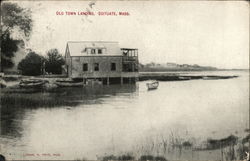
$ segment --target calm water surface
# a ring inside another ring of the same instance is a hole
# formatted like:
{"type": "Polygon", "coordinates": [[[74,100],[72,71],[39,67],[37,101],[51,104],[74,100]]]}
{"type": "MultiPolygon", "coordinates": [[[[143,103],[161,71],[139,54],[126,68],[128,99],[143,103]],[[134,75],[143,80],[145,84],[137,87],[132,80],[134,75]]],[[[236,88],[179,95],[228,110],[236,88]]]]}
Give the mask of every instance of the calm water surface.
{"type": "MultiPolygon", "coordinates": [[[[10,105],[2,104],[1,111],[1,121],[0,152],[10,159],[94,159],[107,155],[115,154],[113,155],[130,154],[138,157],[143,154],[162,155],[169,159],[200,159],[202,152],[182,154],[176,150],[172,151],[162,149],[164,143],[170,144],[171,140],[187,141],[191,142],[195,146],[201,146],[202,142],[209,138],[213,138],[217,139],[229,136],[231,134],[242,137],[247,134],[243,131],[249,127],[248,121],[249,115],[249,72],[208,72],[208,74],[214,75],[218,74],[223,75],[239,75],[240,77],[232,79],[216,80],[197,80],[183,81],[161,82],[157,90],[147,91],[146,86],[146,82],[139,82],[135,85],[113,85],[94,88],[64,88],[55,90],[48,92],[43,91],[31,93],[27,92],[2,93],[1,95],[11,97],[15,103],[10,105]],[[25,98],[33,98],[39,101],[43,100],[51,102],[56,101],[60,103],[51,105],[32,105],[26,106],[20,103],[25,98]],[[65,103],[60,104],[61,100],[65,103]],[[21,98],[17,99],[21,94],[21,98]]],[[[208,159],[220,159],[216,151],[209,154],[203,155],[208,159]]]]}

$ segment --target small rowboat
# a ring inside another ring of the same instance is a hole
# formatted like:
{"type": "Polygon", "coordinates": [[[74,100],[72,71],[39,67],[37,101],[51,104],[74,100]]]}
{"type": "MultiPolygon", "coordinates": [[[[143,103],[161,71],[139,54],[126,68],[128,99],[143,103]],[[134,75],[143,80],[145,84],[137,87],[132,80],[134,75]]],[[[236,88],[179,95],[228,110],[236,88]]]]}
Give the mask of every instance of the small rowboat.
{"type": "Polygon", "coordinates": [[[33,79],[30,79],[26,80],[21,80],[19,84],[20,87],[25,88],[39,88],[43,87],[47,82],[48,84],[48,81],[44,80],[33,79]]]}
{"type": "Polygon", "coordinates": [[[77,87],[82,86],[85,84],[82,82],[77,82],[70,80],[58,80],[54,83],[58,86],[61,87],[77,87]]]}
{"type": "Polygon", "coordinates": [[[146,84],[148,88],[148,90],[150,90],[157,89],[159,85],[159,82],[158,81],[154,81],[146,84]]]}
{"type": "Polygon", "coordinates": [[[179,76],[179,80],[190,80],[192,78],[190,77],[185,77],[187,76],[182,77],[184,76],[179,76]]]}
{"type": "Polygon", "coordinates": [[[219,79],[217,77],[209,76],[205,76],[201,78],[204,80],[212,80],[219,79]]]}

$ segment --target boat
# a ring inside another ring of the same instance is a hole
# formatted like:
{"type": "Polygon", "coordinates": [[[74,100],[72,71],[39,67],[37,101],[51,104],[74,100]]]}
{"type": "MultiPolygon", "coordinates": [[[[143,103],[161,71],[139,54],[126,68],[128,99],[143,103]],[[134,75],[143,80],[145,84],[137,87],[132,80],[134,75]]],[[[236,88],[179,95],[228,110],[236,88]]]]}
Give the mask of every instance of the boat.
{"type": "Polygon", "coordinates": [[[21,80],[19,84],[20,87],[25,88],[41,88],[47,83],[49,82],[46,80],[33,79],[29,79],[27,80],[21,80]]]}
{"type": "Polygon", "coordinates": [[[85,84],[82,82],[76,82],[72,80],[56,80],[55,84],[60,87],[77,87],[82,86],[85,84]]]}
{"type": "Polygon", "coordinates": [[[102,85],[102,81],[90,79],[86,81],[86,85],[90,86],[101,85],[102,85]]]}
{"type": "Polygon", "coordinates": [[[159,85],[159,82],[157,81],[153,81],[151,82],[146,84],[148,88],[148,90],[157,89],[159,85]]]}
{"type": "Polygon", "coordinates": [[[203,76],[202,79],[205,80],[215,80],[219,78],[212,76],[211,76],[203,76]]]}
{"type": "Polygon", "coordinates": [[[190,80],[191,78],[192,77],[180,76],[179,75],[179,80],[190,80]]]}

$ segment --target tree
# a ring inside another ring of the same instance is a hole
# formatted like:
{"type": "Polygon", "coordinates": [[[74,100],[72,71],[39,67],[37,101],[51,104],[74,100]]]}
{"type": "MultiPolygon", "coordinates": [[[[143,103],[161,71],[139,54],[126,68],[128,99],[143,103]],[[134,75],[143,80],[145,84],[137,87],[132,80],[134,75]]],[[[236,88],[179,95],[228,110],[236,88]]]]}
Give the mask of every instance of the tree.
{"type": "Polygon", "coordinates": [[[47,55],[45,63],[45,71],[49,73],[56,74],[61,74],[62,72],[62,64],[63,66],[65,62],[63,57],[59,52],[57,49],[50,49],[47,53],[47,55]]]}
{"type": "Polygon", "coordinates": [[[44,57],[39,55],[32,51],[30,51],[25,58],[20,61],[18,65],[18,69],[21,70],[22,74],[25,75],[34,76],[43,74],[43,65],[45,61],[45,59],[44,57]]]}
{"type": "Polygon", "coordinates": [[[14,64],[11,58],[14,56],[14,52],[16,52],[18,50],[17,41],[12,39],[12,37],[11,39],[9,33],[6,33],[6,35],[1,35],[1,71],[5,68],[12,67],[14,64]]]}
{"type": "Polygon", "coordinates": [[[15,64],[12,62],[12,58],[13,58],[15,53],[18,49],[18,46],[21,40],[19,39],[23,38],[27,40],[28,40],[32,30],[32,25],[31,12],[30,10],[19,7],[17,4],[8,2],[4,2],[2,3],[1,4],[1,30],[0,28],[1,34],[1,70],[2,72],[5,68],[9,68],[13,66],[15,64]],[[17,39],[12,37],[20,37],[17,39]]]}

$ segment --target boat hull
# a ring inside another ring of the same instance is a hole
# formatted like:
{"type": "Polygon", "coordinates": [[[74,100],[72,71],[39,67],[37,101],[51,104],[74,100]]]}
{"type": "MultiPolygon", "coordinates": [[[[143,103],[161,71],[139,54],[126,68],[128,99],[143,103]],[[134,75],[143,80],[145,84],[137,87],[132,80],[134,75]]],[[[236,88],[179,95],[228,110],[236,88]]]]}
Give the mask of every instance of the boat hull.
{"type": "Polygon", "coordinates": [[[148,83],[146,84],[148,88],[148,90],[150,90],[157,89],[159,85],[159,82],[151,82],[153,83],[148,83]]]}
{"type": "Polygon", "coordinates": [[[84,86],[84,83],[82,82],[76,82],[64,81],[66,82],[60,81],[55,82],[56,85],[60,87],[77,87],[84,86]]]}
{"type": "Polygon", "coordinates": [[[42,88],[45,84],[46,82],[45,81],[37,82],[23,82],[25,81],[21,82],[20,81],[19,86],[22,88],[42,88]]]}

